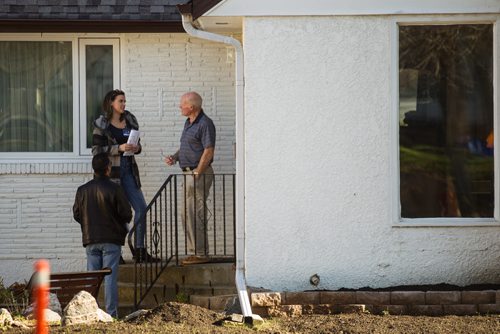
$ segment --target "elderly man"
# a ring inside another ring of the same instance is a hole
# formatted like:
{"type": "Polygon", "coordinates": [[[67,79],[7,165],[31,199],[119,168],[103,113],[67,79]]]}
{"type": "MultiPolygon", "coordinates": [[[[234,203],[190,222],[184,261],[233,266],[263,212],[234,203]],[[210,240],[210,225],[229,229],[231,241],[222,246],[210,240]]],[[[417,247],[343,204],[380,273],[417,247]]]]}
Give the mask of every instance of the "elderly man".
{"type": "Polygon", "coordinates": [[[182,214],[186,233],[188,254],[194,254],[183,261],[183,265],[209,262],[208,253],[207,220],[207,209],[206,202],[213,180],[213,170],[211,165],[213,161],[216,138],[216,131],[213,121],[203,112],[201,96],[195,92],[189,92],[181,96],[180,109],[183,116],[187,117],[180,141],[180,148],[175,154],[165,158],[165,162],[170,166],[178,162],[185,176],[184,192],[184,208],[182,214]]]}
{"type": "Polygon", "coordinates": [[[132,217],[131,207],[122,188],[110,180],[109,176],[111,172],[111,162],[107,153],[101,153],[94,156],[92,160],[92,166],[94,170],[95,178],[78,188],[75,198],[73,209],[74,218],[81,226],[83,245],[86,249],[87,259],[87,271],[99,270],[108,267],[112,270],[111,274],[106,276],[104,284],[105,294],[106,312],[117,319],[118,315],[118,286],[117,282],[118,272],[118,266],[121,254],[121,248],[124,244],[127,233],[127,225],[132,217]]]}

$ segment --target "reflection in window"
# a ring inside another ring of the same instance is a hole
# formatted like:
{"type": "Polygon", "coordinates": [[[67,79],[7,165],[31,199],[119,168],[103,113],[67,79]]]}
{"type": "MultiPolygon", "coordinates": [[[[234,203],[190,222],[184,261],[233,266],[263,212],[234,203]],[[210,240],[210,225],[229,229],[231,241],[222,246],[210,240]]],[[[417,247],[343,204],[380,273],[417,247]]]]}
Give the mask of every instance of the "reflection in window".
{"type": "Polygon", "coordinates": [[[71,152],[73,148],[73,118],[72,42],[32,42],[0,41],[0,152],[71,152]]]}
{"type": "Polygon", "coordinates": [[[113,89],[113,45],[86,45],[86,104],[87,108],[86,112],[87,130],[86,142],[87,148],[91,148],[93,125],[93,121],[101,115],[102,107],[102,101],[106,93],[113,89]]]}
{"type": "Polygon", "coordinates": [[[468,25],[410,26],[400,26],[399,37],[399,99],[400,186],[401,218],[458,217],[493,217],[494,202],[493,127],[493,30],[490,24],[468,25]]]}

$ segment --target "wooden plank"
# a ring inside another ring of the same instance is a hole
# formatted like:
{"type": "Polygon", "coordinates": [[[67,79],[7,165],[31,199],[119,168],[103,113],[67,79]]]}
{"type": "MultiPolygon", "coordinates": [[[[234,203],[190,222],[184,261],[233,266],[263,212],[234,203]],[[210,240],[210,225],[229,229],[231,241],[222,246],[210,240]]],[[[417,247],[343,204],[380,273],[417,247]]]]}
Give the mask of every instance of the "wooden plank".
{"type": "Polygon", "coordinates": [[[64,280],[65,279],[51,280],[50,282],[50,286],[52,287],[77,286],[86,286],[99,284],[102,281],[103,277],[93,277],[91,278],[86,279],[64,280]]]}

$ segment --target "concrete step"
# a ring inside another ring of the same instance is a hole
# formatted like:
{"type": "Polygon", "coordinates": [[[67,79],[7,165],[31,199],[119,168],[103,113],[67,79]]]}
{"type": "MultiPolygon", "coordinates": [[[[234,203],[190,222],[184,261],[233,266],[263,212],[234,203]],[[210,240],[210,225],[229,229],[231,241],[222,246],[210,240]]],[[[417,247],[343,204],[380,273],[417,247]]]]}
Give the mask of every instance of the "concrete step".
{"type": "Polygon", "coordinates": [[[133,304],[119,303],[118,310],[118,312],[119,318],[123,318],[132,313],[136,311],[135,308],[133,304]]]}
{"type": "MultiPolygon", "coordinates": [[[[231,294],[236,293],[236,286],[224,286],[188,285],[174,287],[170,287],[166,285],[159,284],[155,284],[151,289],[145,299],[144,302],[148,304],[156,305],[160,302],[182,300],[192,295],[211,296],[231,294]]],[[[119,301],[125,303],[134,303],[134,283],[123,283],[119,282],[119,301]]],[[[103,291],[99,296],[101,300],[105,299],[103,291]]]]}
{"type": "Polygon", "coordinates": [[[189,303],[195,305],[216,311],[227,311],[233,309],[233,312],[235,307],[239,307],[239,303],[237,294],[236,293],[232,294],[223,295],[215,296],[211,296],[191,295],[189,303]]]}
{"type": "MultiPolygon", "coordinates": [[[[173,301],[188,302],[191,296],[208,296],[231,295],[236,293],[233,267],[232,263],[210,263],[206,264],[192,265],[183,267],[173,266],[166,268],[141,304],[141,308],[151,308],[168,301],[173,301]]],[[[119,299],[120,305],[133,305],[134,301],[134,282],[135,268],[133,264],[128,264],[119,266],[119,299]]],[[[104,305],[104,285],[102,285],[99,295],[99,299],[100,305],[104,305]]],[[[146,268],[150,274],[151,267],[146,268]]],[[[155,269],[155,265],[151,268],[155,269]]],[[[137,269],[139,273],[140,268],[137,269]]]]}
{"type": "MultiPolygon", "coordinates": [[[[159,278],[157,282],[163,284],[171,286],[180,285],[235,285],[235,273],[232,263],[211,263],[209,264],[204,264],[185,266],[170,266],[166,268],[159,278]]],[[[134,282],[135,273],[135,269],[133,264],[119,266],[119,282],[134,282]]],[[[138,274],[146,275],[146,271],[150,276],[151,272],[155,273],[160,270],[154,266],[142,267],[138,267],[137,270],[138,274]]]]}

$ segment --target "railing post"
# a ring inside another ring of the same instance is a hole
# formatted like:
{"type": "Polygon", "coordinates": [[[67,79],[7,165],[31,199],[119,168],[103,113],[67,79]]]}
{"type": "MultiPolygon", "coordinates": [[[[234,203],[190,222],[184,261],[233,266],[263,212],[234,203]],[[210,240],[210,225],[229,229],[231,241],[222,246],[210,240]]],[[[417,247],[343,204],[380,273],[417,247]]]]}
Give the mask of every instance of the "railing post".
{"type": "Polygon", "coordinates": [[[175,203],[174,207],[175,213],[174,218],[175,216],[175,226],[174,224],[175,230],[175,252],[176,264],[178,267],[179,263],[179,257],[178,236],[178,198],[177,193],[178,195],[177,186],[177,175],[175,175],[174,178],[174,189],[175,203]]]}
{"type": "MultiPolygon", "coordinates": [[[[179,224],[184,221],[180,219],[179,200],[178,175],[174,174],[169,176],[148,205],[143,218],[147,229],[144,234],[144,247],[157,257],[160,252],[160,262],[153,263],[148,260],[134,264],[134,305],[137,310],[171,260],[175,259],[175,265],[179,265],[179,231],[179,224]],[[163,260],[163,253],[165,253],[165,260],[163,260]]],[[[226,201],[228,197],[226,193],[226,186],[231,187],[231,185],[226,185],[226,175],[222,173],[222,194],[218,194],[216,178],[216,174],[208,176],[213,177],[213,217],[214,221],[213,252],[217,256],[217,243],[221,242],[217,233],[217,221],[224,224],[223,229],[224,241],[224,255],[227,255],[227,238],[229,234],[227,230],[227,218],[226,201]],[[222,196],[222,219],[216,219],[218,206],[217,195],[222,196]]],[[[209,238],[207,230],[209,218],[208,214],[210,210],[209,205],[205,205],[207,197],[211,194],[209,190],[207,195],[206,174],[197,181],[203,183],[203,194],[194,194],[195,200],[193,204],[195,208],[195,227],[194,234],[195,238],[202,237],[196,233],[196,224],[204,223],[205,246],[208,245],[209,238]],[[196,212],[196,207],[203,203],[203,216],[199,218],[196,212]],[[201,203],[196,203],[198,198],[201,203]],[[196,221],[201,219],[205,221],[196,221]]],[[[188,177],[194,177],[194,175],[181,174],[184,181],[183,191],[184,202],[182,203],[185,217],[187,214],[187,196],[186,185],[188,177]]],[[[233,229],[235,222],[235,175],[232,173],[233,207],[233,229]]],[[[136,236],[137,225],[133,225],[128,237],[129,246],[133,247],[132,241],[136,236]]],[[[187,237],[186,228],[184,228],[184,250],[187,255],[187,237]]],[[[209,247],[205,247],[205,254],[211,253],[209,247]]],[[[233,234],[233,245],[236,246],[234,232],[233,234]]]]}

